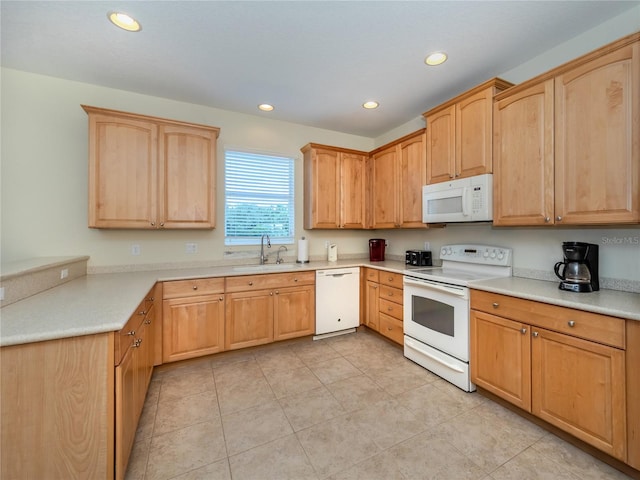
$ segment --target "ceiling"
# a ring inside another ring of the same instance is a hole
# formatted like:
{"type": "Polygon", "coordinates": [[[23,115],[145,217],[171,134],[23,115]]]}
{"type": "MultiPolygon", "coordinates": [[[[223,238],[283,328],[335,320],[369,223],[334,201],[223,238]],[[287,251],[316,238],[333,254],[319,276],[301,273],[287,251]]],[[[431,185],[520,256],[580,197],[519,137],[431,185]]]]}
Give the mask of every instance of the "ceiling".
{"type": "Polygon", "coordinates": [[[591,28],[639,4],[633,1],[229,1],[1,1],[1,66],[47,75],[368,137],[376,137],[419,116],[422,112],[591,28]],[[122,31],[108,22],[107,13],[114,10],[126,11],[143,25],[140,33],[122,31]],[[448,52],[449,60],[439,68],[424,65],[426,54],[441,50],[448,52]],[[373,99],[381,103],[377,110],[364,110],[361,103],[373,99]],[[274,104],[276,109],[268,114],[257,110],[258,103],[274,104]]]}

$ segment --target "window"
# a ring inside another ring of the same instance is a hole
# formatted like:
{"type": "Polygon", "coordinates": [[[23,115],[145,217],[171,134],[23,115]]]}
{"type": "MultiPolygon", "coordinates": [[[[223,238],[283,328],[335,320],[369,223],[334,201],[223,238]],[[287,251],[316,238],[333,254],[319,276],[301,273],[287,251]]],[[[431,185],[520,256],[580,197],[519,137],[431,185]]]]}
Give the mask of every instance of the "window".
{"type": "Polygon", "coordinates": [[[294,243],[294,159],[285,157],[232,150],[225,150],[225,245],[256,245],[260,243],[260,236],[268,233],[273,243],[290,244],[294,243]]]}

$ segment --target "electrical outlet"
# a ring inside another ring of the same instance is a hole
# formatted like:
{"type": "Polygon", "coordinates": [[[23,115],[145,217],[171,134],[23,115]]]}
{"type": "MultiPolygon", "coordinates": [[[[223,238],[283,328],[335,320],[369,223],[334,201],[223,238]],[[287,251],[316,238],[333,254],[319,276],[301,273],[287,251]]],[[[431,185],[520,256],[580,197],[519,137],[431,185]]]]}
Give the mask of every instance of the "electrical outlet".
{"type": "Polygon", "coordinates": [[[64,279],[68,277],[69,272],[67,268],[60,270],[60,279],[64,279]]]}
{"type": "Polygon", "coordinates": [[[424,250],[429,251],[430,249],[430,242],[426,241],[424,243],[424,250]]]}
{"type": "Polygon", "coordinates": [[[185,253],[189,254],[193,254],[197,253],[197,243],[185,243],[185,253]]]}
{"type": "Polygon", "coordinates": [[[135,244],[131,245],[131,255],[133,256],[137,256],[141,255],[141,248],[139,244],[135,244]]]}

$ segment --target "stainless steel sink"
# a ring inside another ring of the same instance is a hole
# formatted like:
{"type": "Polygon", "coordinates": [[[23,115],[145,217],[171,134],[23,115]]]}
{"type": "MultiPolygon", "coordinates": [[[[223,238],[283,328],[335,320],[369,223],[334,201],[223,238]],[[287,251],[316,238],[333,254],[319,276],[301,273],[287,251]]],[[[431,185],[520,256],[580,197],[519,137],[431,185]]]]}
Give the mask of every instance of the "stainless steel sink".
{"type": "Polygon", "coordinates": [[[289,264],[283,263],[281,264],[276,264],[254,265],[246,265],[233,267],[233,270],[239,272],[261,272],[276,271],[293,270],[301,268],[293,264],[289,264]]]}

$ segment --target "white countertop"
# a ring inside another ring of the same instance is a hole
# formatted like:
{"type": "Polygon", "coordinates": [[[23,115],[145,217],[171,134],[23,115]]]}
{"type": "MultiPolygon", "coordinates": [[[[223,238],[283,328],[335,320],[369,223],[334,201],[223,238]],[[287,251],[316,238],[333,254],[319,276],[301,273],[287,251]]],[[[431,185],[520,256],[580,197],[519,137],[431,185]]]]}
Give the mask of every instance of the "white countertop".
{"type": "MultiPolygon", "coordinates": [[[[2,308],[0,312],[0,346],[5,346],[120,330],[124,326],[139,304],[157,281],[162,281],[312,270],[358,266],[368,266],[397,273],[405,273],[405,263],[398,261],[372,262],[362,259],[300,264],[223,266],[87,275],[2,308]]],[[[608,290],[590,293],[577,293],[560,291],[555,282],[510,277],[498,279],[473,282],[472,288],[508,295],[640,321],[640,294],[608,290]]]]}
{"type": "Polygon", "coordinates": [[[165,281],[212,277],[221,277],[270,273],[279,273],[356,266],[374,266],[379,269],[403,273],[404,263],[399,261],[371,262],[361,259],[332,262],[315,262],[299,264],[224,266],[87,275],[7,306],[0,309],[0,346],[6,346],[113,331],[117,331],[123,327],[145,296],[157,281],[165,281]]]}
{"type": "Polygon", "coordinates": [[[581,293],[565,291],[558,288],[558,282],[529,279],[518,277],[507,277],[488,280],[470,282],[470,288],[532,300],[551,304],[634,320],[640,320],[640,294],[611,290],[600,290],[596,292],[581,293]]]}

